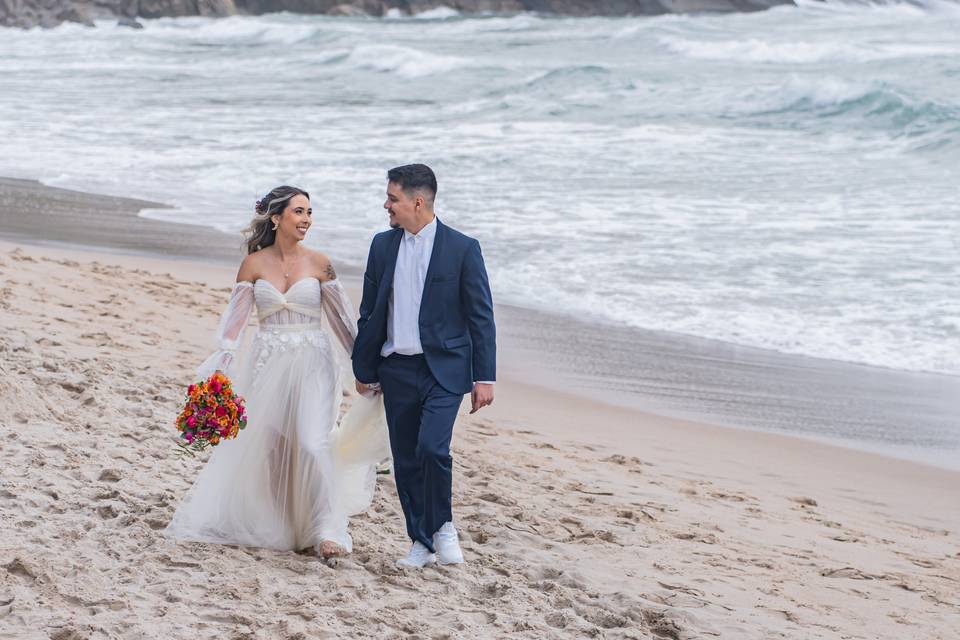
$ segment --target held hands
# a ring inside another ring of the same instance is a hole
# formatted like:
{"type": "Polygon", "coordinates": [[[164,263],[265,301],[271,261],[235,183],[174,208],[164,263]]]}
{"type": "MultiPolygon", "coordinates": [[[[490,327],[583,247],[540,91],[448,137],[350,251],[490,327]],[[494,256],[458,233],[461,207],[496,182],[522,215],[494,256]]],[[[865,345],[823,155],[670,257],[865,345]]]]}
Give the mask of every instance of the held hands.
{"type": "Polygon", "coordinates": [[[494,397],[494,393],[493,389],[494,385],[482,383],[475,383],[471,395],[472,408],[470,412],[471,414],[475,413],[480,409],[493,403],[494,397]]]}
{"type": "Polygon", "coordinates": [[[356,389],[359,394],[368,397],[372,397],[381,392],[379,383],[365,384],[356,379],[355,383],[356,389]]]}

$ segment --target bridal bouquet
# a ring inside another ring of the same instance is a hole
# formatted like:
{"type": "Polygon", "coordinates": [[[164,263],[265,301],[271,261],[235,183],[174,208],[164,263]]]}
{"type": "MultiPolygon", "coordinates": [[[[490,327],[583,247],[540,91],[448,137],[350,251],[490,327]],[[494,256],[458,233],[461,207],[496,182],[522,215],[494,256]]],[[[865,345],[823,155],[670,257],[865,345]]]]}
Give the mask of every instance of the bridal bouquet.
{"type": "Polygon", "coordinates": [[[234,392],[230,380],[222,372],[217,371],[206,380],[190,385],[187,390],[186,402],[175,423],[182,440],[177,442],[178,452],[192,455],[219,444],[221,440],[235,438],[240,431],[246,427],[247,421],[244,399],[234,392]]]}

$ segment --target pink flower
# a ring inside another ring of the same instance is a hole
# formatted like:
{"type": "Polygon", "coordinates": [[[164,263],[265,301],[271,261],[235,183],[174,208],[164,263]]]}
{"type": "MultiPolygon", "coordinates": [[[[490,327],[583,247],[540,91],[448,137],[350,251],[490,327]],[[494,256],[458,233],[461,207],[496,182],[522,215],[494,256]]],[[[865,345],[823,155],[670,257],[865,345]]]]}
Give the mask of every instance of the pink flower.
{"type": "Polygon", "coordinates": [[[196,425],[196,420],[193,416],[189,416],[186,422],[188,426],[193,427],[196,425]]]}
{"type": "Polygon", "coordinates": [[[216,416],[218,417],[222,417],[226,415],[227,411],[225,407],[221,406],[217,406],[215,412],[216,416]]]}

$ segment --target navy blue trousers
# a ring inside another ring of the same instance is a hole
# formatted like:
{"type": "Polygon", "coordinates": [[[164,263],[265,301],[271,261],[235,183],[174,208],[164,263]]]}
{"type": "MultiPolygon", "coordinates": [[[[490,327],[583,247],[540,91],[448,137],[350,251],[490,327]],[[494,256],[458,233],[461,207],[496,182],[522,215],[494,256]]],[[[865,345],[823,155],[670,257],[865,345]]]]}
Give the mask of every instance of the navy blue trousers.
{"type": "Polygon", "coordinates": [[[378,374],[382,389],[391,445],[396,486],[406,523],[407,533],[411,540],[420,542],[433,552],[433,535],[446,521],[452,521],[451,497],[452,489],[452,461],[450,446],[454,423],[463,397],[445,390],[436,380],[422,355],[406,356],[394,354],[381,361],[378,374]]]}

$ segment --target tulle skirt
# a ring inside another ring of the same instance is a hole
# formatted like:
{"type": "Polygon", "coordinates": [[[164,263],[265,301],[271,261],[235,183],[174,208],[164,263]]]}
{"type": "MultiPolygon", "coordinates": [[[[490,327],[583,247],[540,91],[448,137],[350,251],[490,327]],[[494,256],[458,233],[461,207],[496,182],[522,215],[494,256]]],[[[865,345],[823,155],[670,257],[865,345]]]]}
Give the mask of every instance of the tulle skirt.
{"type": "Polygon", "coordinates": [[[349,551],[352,547],[347,517],[366,509],[374,496],[376,463],[390,455],[381,400],[358,397],[338,427],[337,422],[342,395],[340,371],[327,336],[323,329],[261,330],[254,341],[251,355],[231,373],[237,390],[245,397],[249,423],[237,438],[217,445],[164,533],[176,539],[294,550],[309,548],[325,540],[333,540],[349,551]]]}

